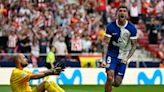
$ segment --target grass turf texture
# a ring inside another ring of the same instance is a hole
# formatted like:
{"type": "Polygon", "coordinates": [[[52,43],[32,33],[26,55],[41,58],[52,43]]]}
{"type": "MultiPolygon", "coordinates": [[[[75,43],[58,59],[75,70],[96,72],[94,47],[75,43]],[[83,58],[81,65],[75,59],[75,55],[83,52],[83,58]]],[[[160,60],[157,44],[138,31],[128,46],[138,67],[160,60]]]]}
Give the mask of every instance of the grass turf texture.
{"type": "MultiPolygon", "coordinates": [[[[143,86],[139,85],[141,86],[131,85],[123,85],[117,88],[115,88],[114,87],[113,92],[164,92],[164,85],[145,85],[143,86]]],[[[62,85],[61,87],[65,89],[66,92],[104,92],[104,86],[96,85],[62,85]]],[[[0,92],[11,92],[10,86],[6,85],[0,85],[0,92]]]]}

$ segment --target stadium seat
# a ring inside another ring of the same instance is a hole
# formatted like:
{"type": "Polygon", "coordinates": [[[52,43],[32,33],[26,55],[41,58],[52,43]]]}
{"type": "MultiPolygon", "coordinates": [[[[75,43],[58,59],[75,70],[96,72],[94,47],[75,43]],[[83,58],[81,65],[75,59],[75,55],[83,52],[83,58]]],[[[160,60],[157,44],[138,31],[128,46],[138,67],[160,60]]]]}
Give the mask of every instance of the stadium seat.
{"type": "Polygon", "coordinates": [[[158,57],[159,45],[160,44],[149,44],[147,50],[151,52],[150,53],[155,57],[158,57]]]}
{"type": "Polygon", "coordinates": [[[148,44],[148,37],[146,36],[143,37],[138,39],[139,46],[142,47],[147,48],[148,44]]]}

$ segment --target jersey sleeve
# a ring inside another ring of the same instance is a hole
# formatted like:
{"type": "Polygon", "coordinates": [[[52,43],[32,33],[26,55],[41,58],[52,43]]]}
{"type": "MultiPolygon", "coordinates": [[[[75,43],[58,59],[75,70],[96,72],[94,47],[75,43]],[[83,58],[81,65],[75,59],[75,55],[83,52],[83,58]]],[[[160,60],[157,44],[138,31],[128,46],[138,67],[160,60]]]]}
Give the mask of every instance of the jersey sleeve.
{"type": "Polygon", "coordinates": [[[137,39],[137,30],[134,25],[133,27],[132,25],[131,29],[130,33],[131,32],[130,40],[131,39],[137,39]]]}
{"type": "Polygon", "coordinates": [[[112,37],[112,24],[111,23],[107,25],[106,28],[105,36],[108,37],[112,37]]]}

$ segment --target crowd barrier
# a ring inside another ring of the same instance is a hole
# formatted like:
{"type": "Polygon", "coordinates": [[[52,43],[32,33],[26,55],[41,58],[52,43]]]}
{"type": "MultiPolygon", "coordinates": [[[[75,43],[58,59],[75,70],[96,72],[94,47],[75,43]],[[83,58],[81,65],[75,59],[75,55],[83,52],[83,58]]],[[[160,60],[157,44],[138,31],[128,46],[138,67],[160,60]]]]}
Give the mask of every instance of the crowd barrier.
{"type": "MultiPolygon", "coordinates": [[[[102,58],[102,55],[99,53],[94,53],[96,54],[91,53],[87,53],[85,54],[71,54],[63,56],[59,55],[56,55],[56,62],[61,62],[59,61],[64,60],[66,64],[66,67],[79,67],[86,68],[90,67],[95,68],[97,65],[96,61],[102,58]]],[[[148,61],[145,60],[141,61],[138,60],[134,58],[130,60],[132,61],[128,64],[128,67],[140,68],[144,67],[148,67],[155,68],[159,67],[159,62],[156,62],[152,60],[148,61]]],[[[0,67],[15,67],[15,64],[13,62],[11,57],[14,55],[12,53],[8,53],[6,56],[6,61],[4,61],[0,59],[0,67]]],[[[37,63],[38,65],[38,67],[45,67],[46,61],[45,62],[46,58],[46,55],[48,54],[42,54],[39,56],[44,56],[44,60],[43,58],[41,59],[39,58],[37,63]]],[[[30,54],[24,54],[27,56],[29,63],[32,63],[30,56],[30,54]]],[[[0,57],[1,59],[1,55],[0,53],[0,57]]]]}
{"type": "MultiPolygon", "coordinates": [[[[59,76],[49,76],[48,81],[54,81],[59,84],[64,85],[102,85],[105,83],[106,79],[105,69],[101,68],[68,68],[59,76]]],[[[163,85],[164,83],[164,69],[154,68],[137,68],[131,69],[133,68],[128,68],[124,77],[123,84],[124,85],[163,85]]],[[[0,81],[0,85],[9,85],[10,83],[10,76],[13,68],[0,68],[0,74],[1,72],[0,81]]],[[[32,72],[38,72],[44,70],[46,70],[46,68],[25,68],[28,70],[32,72]]],[[[32,85],[41,83],[44,79],[43,78],[41,79],[35,80],[31,80],[30,83],[32,85]]]]}

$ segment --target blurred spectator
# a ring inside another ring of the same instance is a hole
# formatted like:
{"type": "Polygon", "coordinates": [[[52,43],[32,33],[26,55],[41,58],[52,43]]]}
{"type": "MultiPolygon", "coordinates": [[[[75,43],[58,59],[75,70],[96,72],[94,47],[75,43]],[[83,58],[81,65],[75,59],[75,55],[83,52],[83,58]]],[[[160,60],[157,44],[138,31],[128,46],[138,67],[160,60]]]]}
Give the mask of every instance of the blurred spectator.
{"type": "Polygon", "coordinates": [[[143,32],[147,32],[146,27],[142,19],[139,19],[137,26],[137,28],[143,32]]]}
{"type": "Polygon", "coordinates": [[[100,37],[96,37],[96,38],[93,42],[92,46],[92,50],[90,50],[94,53],[98,52],[101,53],[102,51],[102,44],[103,46],[102,42],[103,43],[101,38],[100,37]]]}
{"type": "Polygon", "coordinates": [[[155,7],[154,7],[156,15],[158,16],[156,17],[161,17],[162,15],[163,10],[164,12],[164,1],[162,0],[156,0],[155,7]]]}
{"type": "Polygon", "coordinates": [[[20,34],[19,43],[19,49],[21,53],[30,53],[31,51],[30,40],[28,34],[25,32],[24,32],[20,34]]]}
{"type": "Polygon", "coordinates": [[[33,31],[37,38],[39,42],[39,49],[40,53],[41,57],[40,55],[40,60],[45,60],[45,53],[46,55],[48,51],[49,52],[50,41],[51,37],[52,39],[53,33],[51,33],[51,29],[47,28],[44,30],[38,29],[33,29],[33,31]],[[39,32],[36,31],[38,30],[39,32]]]}
{"type": "MultiPolygon", "coordinates": [[[[152,3],[148,2],[148,0],[141,0],[141,14],[142,20],[145,20],[146,18],[146,17],[148,14],[151,4],[152,3]]],[[[147,21],[144,21],[144,23],[145,22],[147,21]]]]}
{"type": "Polygon", "coordinates": [[[46,24],[43,26],[47,27],[51,27],[54,22],[54,20],[52,12],[50,10],[46,10],[44,16],[45,14],[45,20],[44,24],[46,24]]]}
{"type": "Polygon", "coordinates": [[[162,20],[161,27],[159,31],[160,31],[160,39],[163,39],[164,37],[164,17],[162,20]]]}
{"type": "Polygon", "coordinates": [[[52,39],[52,45],[54,46],[56,41],[58,41],[60,36],[61,36],[62,32],[61,34],[61,30],[59,26],[57,26],[57,27],[52,30],[54,30],[53,33],[54,33],[52,39]]]}
{"type": "Polygon", "coordinates": [[[144,37],[144,35],[143,31],[138,28],[138,25],[137,28],[137,35],[138,39],[139,39],[144,37]]]}
{"type": "Polygon", "coordinates": [[[4,51],[2,46],[0,46],[0,55],[1,53],[0,57],[0,61],[7,61],[7,59],[5,51],[4,51]]]}
{"type": "Polygon", "coordinates": [[[67,45],[66,47],[65,38],[64,37],[60,36],[58,41],[55,42],[54,46],[56,50],[56,54],[60,55],[64,55],[68,54],[67,45]]]}
{"type": "Polygon", "coordinates": [[[139,12],[137,2],[132,2],[132,4],[130,6],[130,19],[132,23],[137,24],[138,24],[139,16],[139,12]]]}
{"type": "Polygon", "coordinates": [[[13,53],[16,46],[17,41],[17,39],[18,41],[17,36],[15,31],[11,31],[11,32],[8,37],[8,53],[13,53]]]}
{"type": "Polygon", "coordinates": [[[39,41],[38,41],[36,36],[34,35],[32,40],[31,53],[31,58],[33,67],[38,67],[37,63],[39,55],[39,41]]]}
{"type": "Polygon", "coordinates": [[[104,39],[105,31],[105,29],[103,25],[100,25],[100,29],[99,27],[98,32],[99,32],[98,35],[102,41],[104,39]]]}
{"type": "MultiPolygon", "coordinates": [[[[87,0],[89,1],[85,0],[87,1],[85,6],[86,12],[87,14],[94,13],[96,8],[96,2],[97,4],[96,0],[87,0]]],[[[84,4],[85,4],[85,3],[84,2],[84,4]]]]}
{"type": "Polygon", "coordinates": [[[91,44],[92,44],[89,34],[88,36],[84,36],[81,41],[82,43],[82,52],[89,53],[89,52],[91,49],[91,44]]]}
{"type": "Polygon", "coordinates": [[[108,22],[109,22],[116,19],[116,15],[115,17],[117,8],[115,8],[113,3],[111,3],[111,4],[107,6],[107,10],[108,22]]]}
{"type": "Polygon", "coordinates": [[[68,33],[65,37],[65,42],[67,46],[68,53],[71,53],[71,33],[68,33]]]}
{"type": "Polygon", "coordinates": [[[49,39],[46,37],[48,36],[46,32],[44,30],[40,32],[39,43],[40,54],[46,54],[47,52],[48,47],[49,45],[49,41],[48,43],[49,39]]]}
{"type": "Polygon", "coordinates": [[[27,5],[22,5],[22,7],[20,7],[19,12],[20,14],[25,15],[30,15],[31,13],[32,12],[28,9],[27,5]]]}
{"type": "Polygon", "coordinates": [[[158,19],[157,21],[154,17],[153,19],[152,17],[150,25],[146,28],[148,28],[149,38],[149,44],[157,44],[158,40],[158,35],[159,33],[157,29],[158,23],[158,19]]]}
{"type": "Polygon", "coordinates": [[[76,34],[71,38],[71,52],[74,53],[81,53],[82,51],[82,45],[81,40],[82,40],[78,33],[74,33],[76,34]]]}
{"type": "Polygon", "coordinates": [[[113,3],[114,8],[118,8],[121,4],[121,0],[115,0],[111,3],[113,3]]]}
{"type": "Polygon", "coordinates": [[[8,34],[5,30],[4,32],[3,30],[2,35],[0,38],[0,45],[3,49],[4,52],[8,51],[6,50],[7,48],[8,37],[8,34]]]}
{"type": "Polygon", "coordinates": [[[160,51],[158,53],[161,60],[162,61],[164,61],[164,37],[159,46],[160,51]]]}
{"type": "Polygon", "coordinates": [[[96,2],[97,6],[97,9],[100,13],[102,17],[101,20],[102,18],[102,22],[105,26],[108,22],[107,21],[107,14],[106,10],[107,2],[106,0],[97,0],[97,4],[96,2]]]}

